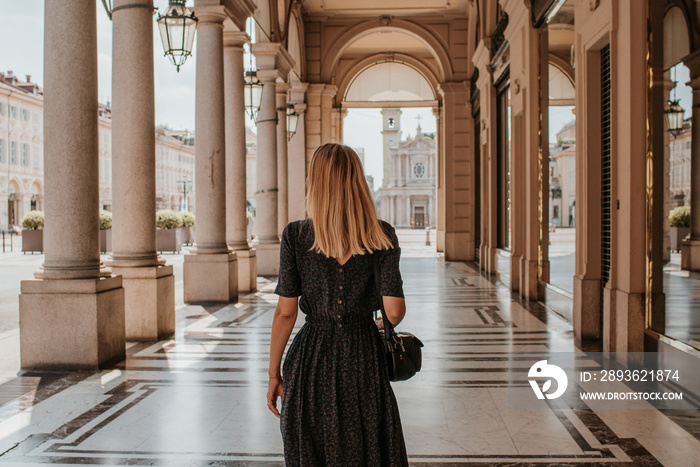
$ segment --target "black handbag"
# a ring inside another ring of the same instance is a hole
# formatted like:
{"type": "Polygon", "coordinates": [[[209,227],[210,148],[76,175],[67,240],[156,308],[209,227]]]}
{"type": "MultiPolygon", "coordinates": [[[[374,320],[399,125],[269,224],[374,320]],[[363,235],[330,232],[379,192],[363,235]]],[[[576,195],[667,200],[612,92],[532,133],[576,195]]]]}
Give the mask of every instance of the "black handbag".
{"type": "Polygon", "coordinates": [[[390,381],[403,381],[413,377],[416,373],[420,371],[422,363],[422,351],[423,343],[415,336],[406,332],[395,332],[394,328],[387,317],[384,307],[380,284],[380,275],[379,254],[373,254],[375,285],[376,294],[379,299],[383,322],[384,329],[379,330],[384,345],[386,358],[389,372],[390,381]]]}

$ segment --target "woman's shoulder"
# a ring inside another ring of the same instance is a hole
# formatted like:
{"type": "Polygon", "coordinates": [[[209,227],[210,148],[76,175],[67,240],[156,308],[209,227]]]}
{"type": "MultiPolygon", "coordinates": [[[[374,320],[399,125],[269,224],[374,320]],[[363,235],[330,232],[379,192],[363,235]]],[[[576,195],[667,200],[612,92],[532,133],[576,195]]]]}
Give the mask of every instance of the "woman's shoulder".
{"type": "Polygon", "coordinates": [[[379,222],[384,231],[388,234],[394,233],[395,229],[389,222],[388,222],[382,219],[379,219],[379,222]]]}
{"type": "Polygon", "coordinates": [[[287,236],[291,237],[295,240],[302,240],[305,235],[309,233],[311,228],[311,224],[310,219],[302,219],[289,222],[285,228],[283,232],[283,236],[287,236]]]}

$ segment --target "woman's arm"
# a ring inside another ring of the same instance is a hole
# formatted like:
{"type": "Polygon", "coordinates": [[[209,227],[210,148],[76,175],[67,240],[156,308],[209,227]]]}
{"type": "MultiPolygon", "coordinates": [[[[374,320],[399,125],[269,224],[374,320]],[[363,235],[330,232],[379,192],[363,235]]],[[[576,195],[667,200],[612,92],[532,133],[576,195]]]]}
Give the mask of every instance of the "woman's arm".
{"type": "MultiPolygon", "coordinates": [[[[406,307],[404,298],[400,297],[387,296],[383,296],[383,302],[385,311],[390,322],[394,326],[398,325],[401,322],[405,315],[406,307]]],[[[383,322],[381,316],[377,320],[378,329],[383,329],[383,322]]]]}
{"type": "Polygon", "coordinates": [[[277,408],[277,397],[283,397],[283,390],[281,376],[281,362],[283,353],[292,331],[295,324],[298,312],[298,297],[280,297],[274,314],[272,326],[270,347],[269,368],[269,380],[267,398],[267,404],[269,409],[279,418],[280,414],[277,408]]]}

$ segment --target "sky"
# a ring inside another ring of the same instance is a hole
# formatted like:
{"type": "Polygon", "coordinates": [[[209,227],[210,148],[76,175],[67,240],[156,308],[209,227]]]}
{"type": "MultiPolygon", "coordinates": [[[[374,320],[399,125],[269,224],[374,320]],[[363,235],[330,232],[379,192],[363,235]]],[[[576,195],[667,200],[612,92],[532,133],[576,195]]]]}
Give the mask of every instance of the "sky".
{"type": "MultiPolygon", "coordinates": [[[[43,15],[44,0],[0,0],[0,45],[0,71],[12,70],[21,79],[30,74],[33,82],[43,85],[43,15]]],[[[194,130],[195,100],[195,57],[190,57],[178,72],[164,55],[158,31],[154,24],[154,35],[153,39],[155,84],[156,120],[157,125],[166,125],[175,130],[194,130]]],[[[382,156],[381,116],[379,109],[350,109],[344,123],[344,142],[353,147],[364,147],[367,172],[375,177],[375,186],[381,185],[382,171],[382,156]]],[[[98,67],[99,98],[102,103],[111,102],[112,42],[112,25],[105,12],[101,0],[95,0],[97,5],[98,67]]],[[[421,125],[424,132],[435,132],[436,121],[430,108],[415,109],[404,109],[400,122],[404,138],[409,134],[415,135],[416,115],[421,114],[421,125]]],[[[684,83],[689,80],[688,70],[681,64],[672,73],[671,78],[678,82],[676,93],[689,118],[692,104],[692,92],[684,83]]],[[[556,142],[556,134],[565,124],[574,119],[572,107],[550,108],[550,142],[556,142]]],[[[154,0],[155,5],[163,13],[167,8],[168,0],[154,0]]]]}

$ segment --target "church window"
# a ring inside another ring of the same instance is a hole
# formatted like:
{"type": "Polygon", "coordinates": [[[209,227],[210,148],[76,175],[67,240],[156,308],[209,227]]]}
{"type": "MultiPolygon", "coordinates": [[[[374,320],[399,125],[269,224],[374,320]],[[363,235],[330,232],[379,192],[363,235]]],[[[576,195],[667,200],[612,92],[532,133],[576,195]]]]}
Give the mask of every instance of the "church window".
{"type": "Polygon", "coordinates": [[[425,167],[423,163],[419,162],[414,165],[414,167],[413,171],[416,178],[421,178],[424,176],[425,172],[425,167]]]}

